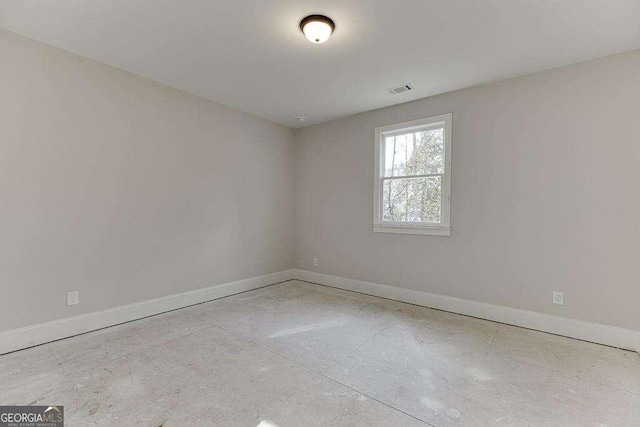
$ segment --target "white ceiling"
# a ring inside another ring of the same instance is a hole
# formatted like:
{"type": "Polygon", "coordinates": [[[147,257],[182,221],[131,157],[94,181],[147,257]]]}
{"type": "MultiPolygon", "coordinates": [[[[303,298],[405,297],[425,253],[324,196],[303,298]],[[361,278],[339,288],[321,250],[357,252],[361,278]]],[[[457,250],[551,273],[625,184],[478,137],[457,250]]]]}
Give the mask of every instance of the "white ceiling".
{"type": "Polygon", "coordinates": [[[306,116],[308,125],[427,96],[538,71],[629,50],[640,48],[640,0],[216,0],[0,0],[0,27],[250,113],[293,127],[299,127],[295,117],[306,116]],[[318,46],[308,42],[298,28],[299,19],[311,13],[326,14],[336,22],[336,31],[327,43],[318,46]],[[388,94],[385,89],[408,82],[414,85],[415,91],[397,95],[388,94]]]}

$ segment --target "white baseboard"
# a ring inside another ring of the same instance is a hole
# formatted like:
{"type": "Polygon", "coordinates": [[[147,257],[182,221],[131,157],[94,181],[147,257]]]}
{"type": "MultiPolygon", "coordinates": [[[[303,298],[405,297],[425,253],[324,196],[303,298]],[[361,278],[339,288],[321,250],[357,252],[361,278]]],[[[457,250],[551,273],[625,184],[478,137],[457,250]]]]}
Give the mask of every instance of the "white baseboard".
{"type": "Polygon", "coordinates": [[[302,270],[294,270],[292,276],[296,279],[384,298],[475,317],[536,330],[606,345],[634,351],[640,352],[640,332],[632,330],[568,318],[458,298],[379,284],[302,270]]]}
{"type": "Polygon", "coordinates": [[[104,310],[52,321],[7,331],[0,333],[0,354],[6,353],[111,326],[204,302],[247,291],[293,279],[293,270],[286,270],[280,272],[259,276],[191,291],[104,310]]]}
{"type": "Polygon", "coordinates": [[[146,317],[293,279],[301,280],[347,290],[499,322],[583,340],[640,352],[640,332],[622,328],[475,301],[373,283],[302,270],[286,270],[280,272],[264,275],[127,305],[2,332],[0,332],[0,354],[6,353],[146,317]]]}

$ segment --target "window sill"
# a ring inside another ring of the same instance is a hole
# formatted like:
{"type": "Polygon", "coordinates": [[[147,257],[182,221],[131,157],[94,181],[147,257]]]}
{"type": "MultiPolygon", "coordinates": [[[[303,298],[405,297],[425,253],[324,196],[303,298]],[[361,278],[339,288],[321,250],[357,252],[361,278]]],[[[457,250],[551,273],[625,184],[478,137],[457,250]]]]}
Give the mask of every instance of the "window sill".
{"type": "Polygon", "coordinates": [[[451,235],[451,227],[440,227],[418,226],[392,225],[377,225],[373,224],[373,232],[385,233],[406,234],[424,235],[441,236],[447,237],[451,235]]]}

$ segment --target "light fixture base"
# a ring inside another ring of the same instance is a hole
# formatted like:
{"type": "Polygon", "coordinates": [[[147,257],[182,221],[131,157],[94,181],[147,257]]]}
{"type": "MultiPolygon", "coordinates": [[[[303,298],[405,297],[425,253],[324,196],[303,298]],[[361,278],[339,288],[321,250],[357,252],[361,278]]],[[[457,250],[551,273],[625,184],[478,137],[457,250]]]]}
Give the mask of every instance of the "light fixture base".
{"type": "Polygon", "coordinates": [[[332,19],[324,15],[314,14],[315,15],[310,15],[304,18],[300,21],[300,29],[310,42],[318,44],[325,42],[331,36],[335,29],[335,24],[332,19]],[[308,25],[307,31],[304,30],[308,25]]]}

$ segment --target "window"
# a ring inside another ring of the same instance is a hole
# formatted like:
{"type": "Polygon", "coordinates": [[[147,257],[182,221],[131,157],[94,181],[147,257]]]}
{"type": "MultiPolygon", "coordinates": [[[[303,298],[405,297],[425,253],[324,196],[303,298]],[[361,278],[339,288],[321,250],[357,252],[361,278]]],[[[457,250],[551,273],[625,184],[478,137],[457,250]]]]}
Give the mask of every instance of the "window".
{"type": "Polygon", "coordinates": [[[440,116],[376,128],[374,202],[374,218],[373,231],[381,232],[450,236],[451,126],[452,114],[440,116]]]}

